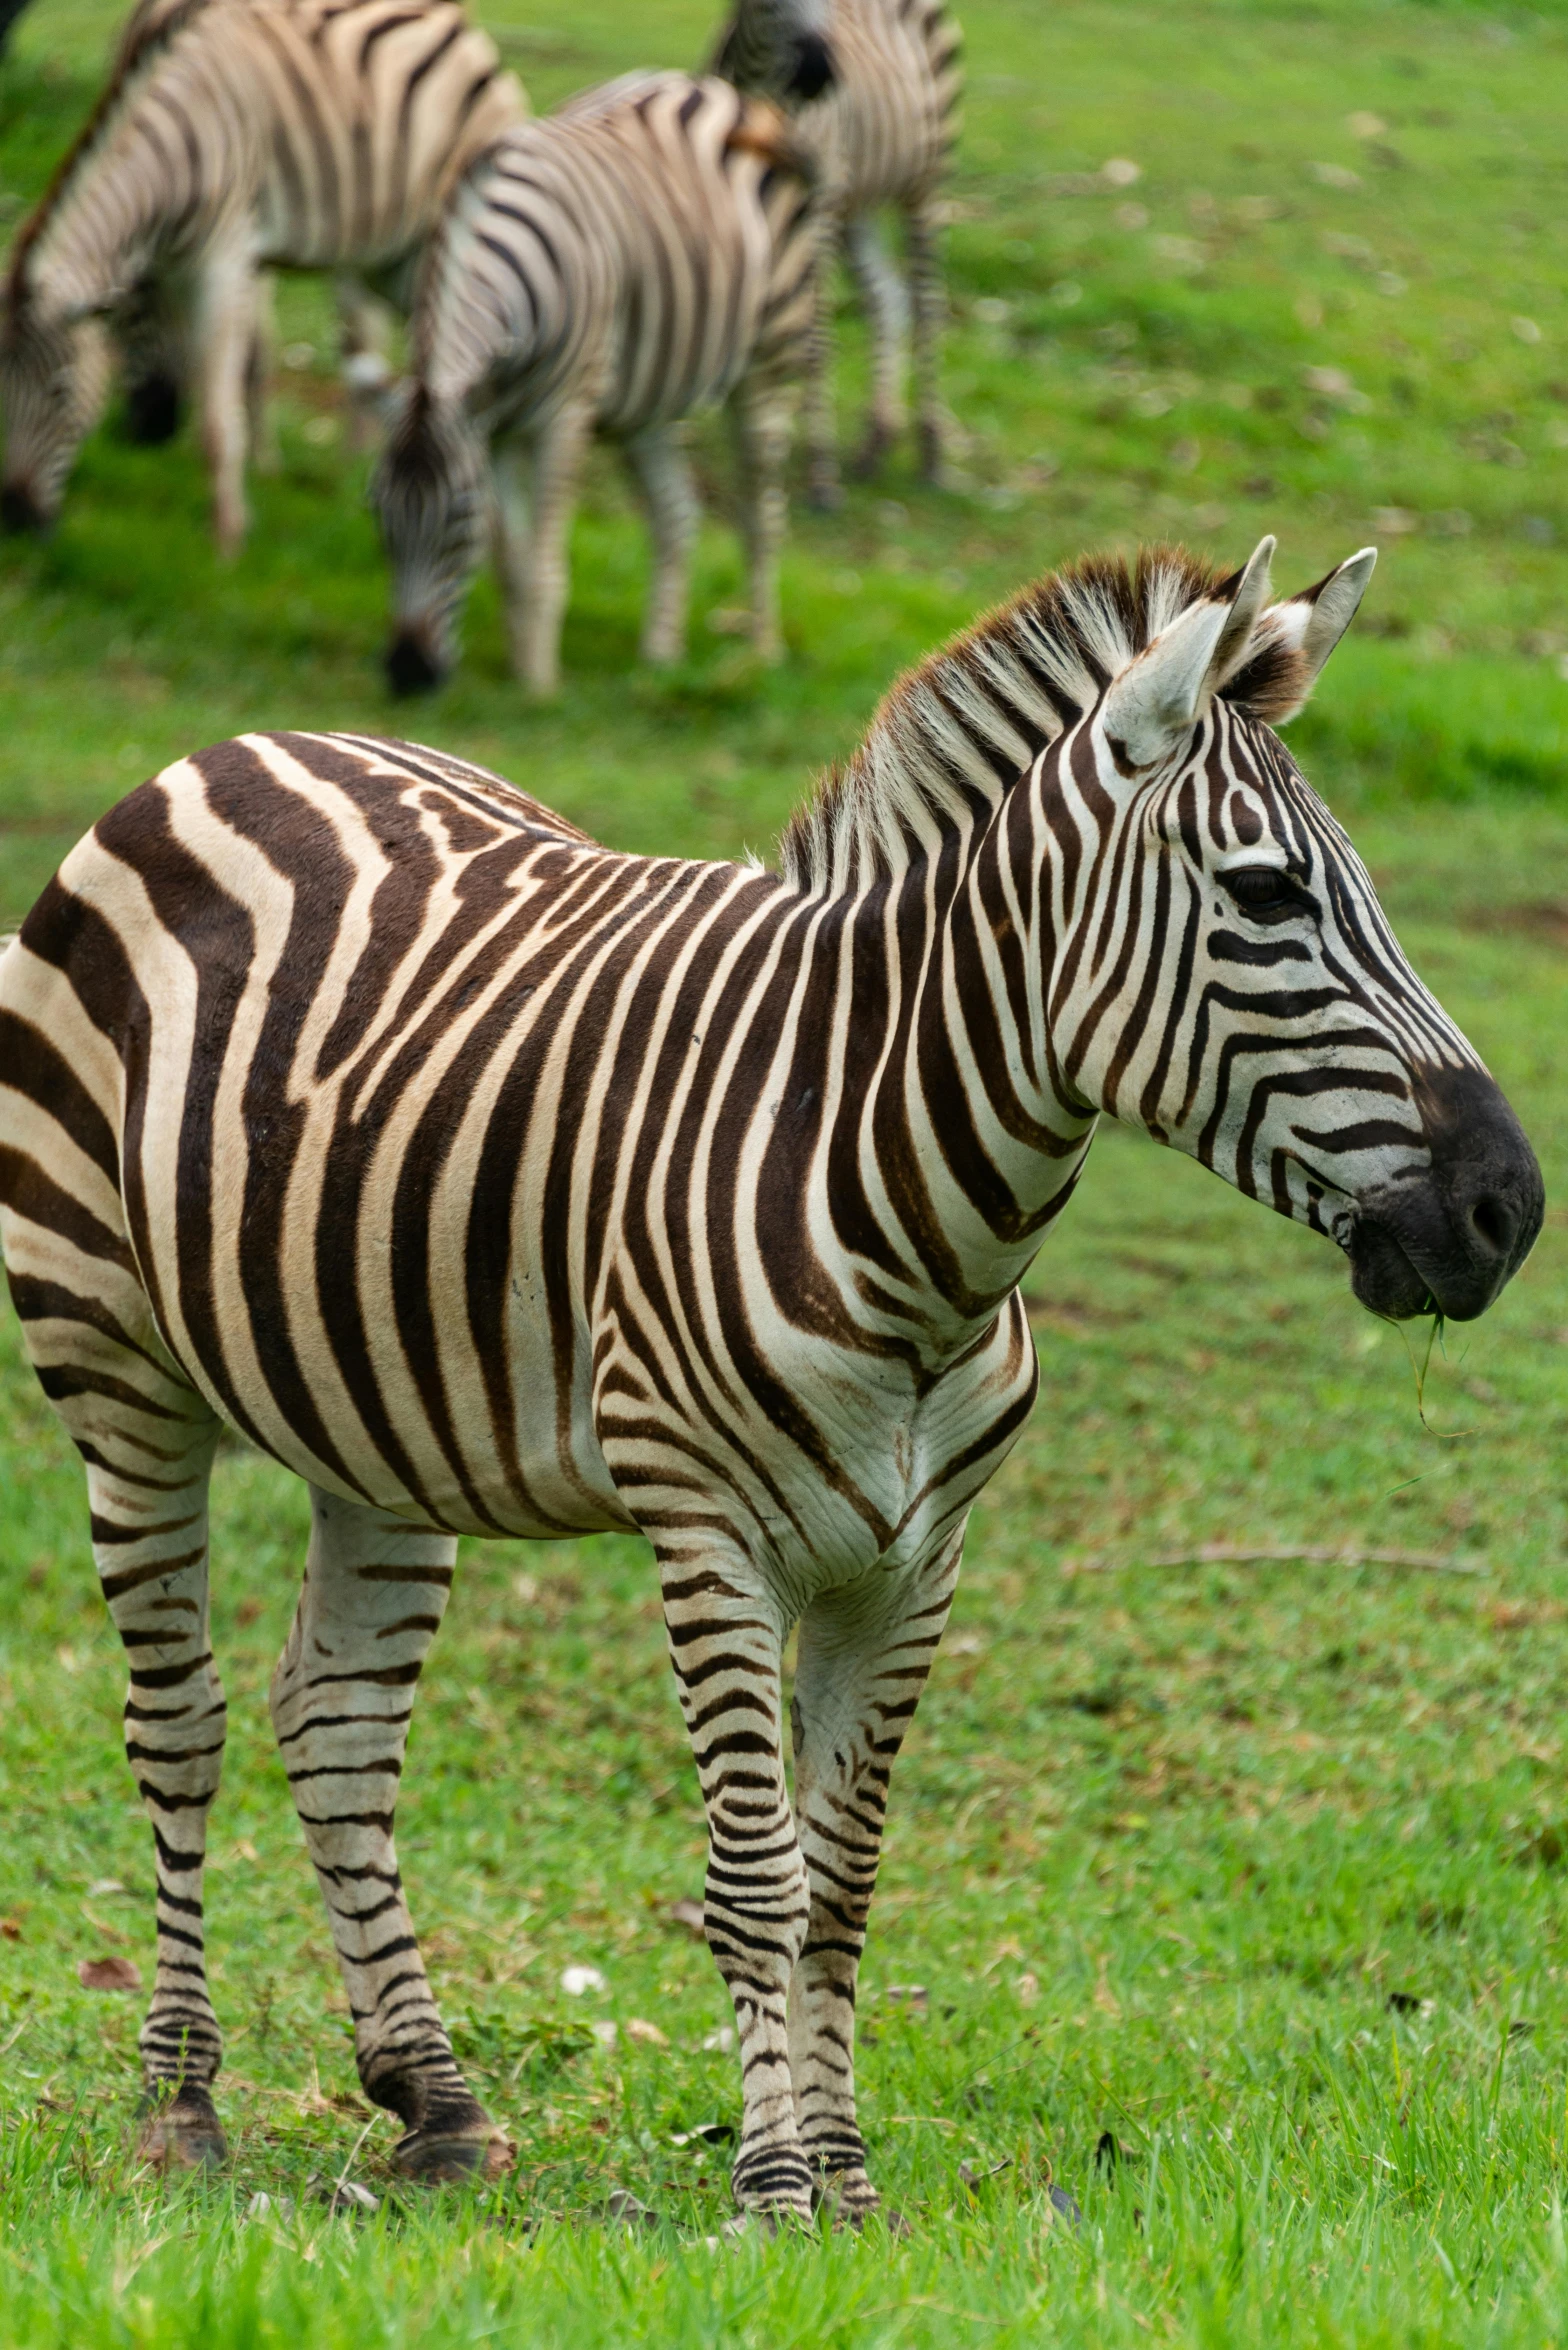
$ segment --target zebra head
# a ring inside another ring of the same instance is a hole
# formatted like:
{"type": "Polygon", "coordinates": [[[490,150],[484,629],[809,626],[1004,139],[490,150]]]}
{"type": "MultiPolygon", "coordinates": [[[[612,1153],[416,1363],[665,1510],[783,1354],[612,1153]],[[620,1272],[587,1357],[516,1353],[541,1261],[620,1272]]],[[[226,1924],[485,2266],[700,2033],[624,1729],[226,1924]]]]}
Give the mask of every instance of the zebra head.
{"type": "Polygon", "coordinates": [[[458,609],[481,555],[490,494],[485,449],[479,433],[458,405],[437,400],[423,383],[415,382],[403,395],[370,491],[392,572],[394,633],[385,661],[393,692],[405,695],[433,688],[448,674],[456,658],[458,609]]]}
{"type": "Polygon", "coordinates": [[[48,530],[58,516],[66,481],[79,446],[101,414],[109,387],[109,352],[102,324],[97,318],[51,318],[15,273],[0,318],[0,407],[5,429],[4,463],[0,478],[0,527],[12,532],[48,530]]]}
{"type": "Polygon", "coordinates": [[[813,101],[838,81],[838,69],[830,33],[832,0],[739,0],[714,59],[714,70],[743,91],[789,104],[813,101]]]}
{"type": "Polygon", "coordinates": [[[1542,1225],[1544,1189],[1535,1156],[1501,1090],[1403,957],[1359,858],[1270,725],[1295,713],[1357,608],[1376,557],[1366,549],[1296,598],[1269,605],[1270,538],[1235,579],[1215,583],[1179,559],[1152,560],[1133,578],[1107,565],[1061,584],[1101,611],[1086,633],[1142,649],[1100,667],[1100,693],[1043,753],[1036,774],[1053,908],[1047,1015],[1064,1093],[1147,1129],[1282,1213],[1330,1235],[1350,1257],[1355,1295],[1372,1310],[1397,1319],[1433,1309],[1460,1321],[1482,1313],[1525,1258],[1542,1225]]]}

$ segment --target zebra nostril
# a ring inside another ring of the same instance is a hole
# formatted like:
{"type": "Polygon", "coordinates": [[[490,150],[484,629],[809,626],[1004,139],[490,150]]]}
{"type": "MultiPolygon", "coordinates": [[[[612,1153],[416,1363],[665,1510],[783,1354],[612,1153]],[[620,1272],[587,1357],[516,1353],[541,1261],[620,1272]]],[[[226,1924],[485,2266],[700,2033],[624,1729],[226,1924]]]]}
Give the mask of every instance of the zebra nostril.
{"type": "Polygon", "coordinates": [[[1508,1255],[1518,1229],[1518,1219],[1503,1201],[1491,1195],[1484,1195],[1470,1207],[1468,1220],[1472,1231],[1486,1253],[1499,1258],[1508,1255]]]}

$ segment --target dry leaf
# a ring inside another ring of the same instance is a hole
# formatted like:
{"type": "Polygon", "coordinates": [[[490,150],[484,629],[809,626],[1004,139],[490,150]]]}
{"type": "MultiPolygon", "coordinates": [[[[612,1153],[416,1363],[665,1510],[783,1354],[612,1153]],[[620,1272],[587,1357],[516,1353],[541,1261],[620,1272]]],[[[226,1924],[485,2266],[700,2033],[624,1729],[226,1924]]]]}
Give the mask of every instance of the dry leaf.
{"type": "Polygon", "coordinates": [[[671,1923],[686,1930],[696,1940],[705,1940],[705,1914],[702,1902],[689,1898],[682,1898],[670,1904],[666,1914],[671,1923]]]}
{"type": "Polygon", "coordinates": [[[101,1878],[91,1882],[86,1889],[88,1898],[102,1898],[123,1895],[127,1892],[127,1888],[123,1882],[112,1878],[101,1878]]]}
{"type": "Polygon", "coordinates": [[[722,2026],[704,2037],[701,2043],[702,2052],[722,2053],[729,2054],[736,2046],[736,2032],[733,2026],[722,2026]]]}
{"type": "Polygon", "coordinates": [[[644,2019],[633,2017],[628,2020],[625,2027],[628,2038],[649,2045],[663,2047],[668,2046],[667,2036],[658,2026],[644,2019]]]}
{"type": "Polygon", "coordinates": [[[590,1964],[575,1964],[564,1969],[560,1977],[560,1988],[567,1996],[580,1997],[589,1992],[602,1993],[606,1988],[606,1979],[600,1970],[590,1964]]]}
{"type": "Polygon", "coordinates": [[[905,2003],[910,2009],[918,2012],[926,2009],[928,2005],[928,1987],[916,1984],[895,1984],[887,1987],[884,1994],[887,2001],[905,2003]]]}
{"type": "Polygon", "coordinates": [[[1016,1994],[1021,2005],[1029,2006],[1035,2004],[1039,1995],[1039,1986],[1038,1977],[1031,1971],[1027,1971],[1018,1978],[1016,1986],[1016,1994]]]}
{"type": "Polygon", "coordinates": [[[22,1927],[18,1921],[10,1917],[0,1918],[0,1937],[7,1941],[16,1942],[22,1939],[22,1927]]]}
{"type": "Polygon", "coordinates": [[[87,1988],[112,1991],[140,1991],[143,1981],[139,1967],[131,1960],[116,1956],[79,1961],[77,1972],[80,1983],[87,1988]]]}

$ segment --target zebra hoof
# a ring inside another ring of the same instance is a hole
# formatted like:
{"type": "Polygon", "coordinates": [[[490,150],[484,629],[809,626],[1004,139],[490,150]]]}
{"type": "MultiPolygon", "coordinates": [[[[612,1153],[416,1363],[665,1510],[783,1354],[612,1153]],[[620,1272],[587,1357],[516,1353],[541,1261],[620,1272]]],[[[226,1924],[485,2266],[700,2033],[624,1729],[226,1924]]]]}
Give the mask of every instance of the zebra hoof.
{"type": "Polygon", "coordinates": [[[214,2169],[226,2163],[229,2150],[210,2095],[203,2087],[186,2083],[170,2096],[153,2090],[142,2100],[142,2126],[136,2142],[136,2159],[160,2170],[214,2169]]]}
{"type": "Polygon", "coordinates": [[[820,2174],[813,2188],[813,2210],[820,2217],[825,2215],[834,2233],[846,2228],[857,2232],[871,2219],[880,2218],[893,2235],[908,2235],[908,2228],[900,2216],[884,2207],[876,2190],[863,2169],[855,2172],[846,2171],[820,2174]]]}
{"type": "Polygon", "coordinates": [[[399,2142],[390,2157],[396,2172],[421,2184],[475,2183],[498,2176],[513,2162],[516,2150],[503,2131],[488,2122],[467,2129],[436,2126],[409,2131],[399,2142]]]}

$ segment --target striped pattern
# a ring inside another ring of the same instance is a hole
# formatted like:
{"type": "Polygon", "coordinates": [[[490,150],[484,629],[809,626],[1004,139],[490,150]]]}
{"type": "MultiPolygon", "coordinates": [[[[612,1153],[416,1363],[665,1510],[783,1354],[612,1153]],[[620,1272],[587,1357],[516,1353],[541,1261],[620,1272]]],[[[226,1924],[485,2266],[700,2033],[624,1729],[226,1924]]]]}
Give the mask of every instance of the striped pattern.
{"type": "Polygon", "coordinates": [[[454,2068],[399,1887],[392,1820],[412,1692],[446,1602],[457,1536],[642,1529],[651,1543],[710,1830],[706,1930],[740,2024],[745,2105],[734,2187],[744,2205],[803,2213],[824,2180],[850,2217],[874,2203],[853,2098],[853,2002],[893,1763],[942,1634],[970,1505],[1021,1429],[1038,1371],[1017,1283],[1075,1187],[1100,1113],[1125,1117],[1348,1250],[1361,1292],[1382,1310],[1479,1312],[1527,1250],[1541,1219],[1539,1172],[1501,1094],[1398,952],[1362,866],[1266,722],[1296,707],[1360,597],[1366,558],[1288,603],[1267,604],[1266,549],[1225,582],[1176,556],[1046,580],[898,685],[858,751],[791,826],[780,869],[615,855],[498,779],[419,747],[340,735],[251,735],[179,762],[118,805],[71,854],[0,965],[0,1234],[31,1358],[86,1463],[96,1558],[133,1670],[127,1741],[157,1837],[160,1965],[142,2048],[170,2153],[210,2144],[218,2036],[201,1965],[200,1856],[222,1743],[222,1698],[207,1639],[205,1488],[215,1435],[227,1422],[310,1482],[315,1514],[301,1613],[273,1686],[274,1716],[346,1975],[366,2091],[406,2119],[405,2165],[440,2172],[495,2158],[497,2135],[454,2068]],[[797,1621],[790,1804],[780,1654],[797,1621]]]}
{"type": "MultiPolygon", "coordinates": [[[[820,214],[825,250],[840,243],[868,321],[871,344],[871,403],[855,471],[872,475],[905,424],[904,385],[912,320],[918,454],[923,477],[939,480],[944,456],[938,368],[944,297],[937,246],[941,191],[957,129],[962,82],[960,34],[942,0],[740,0],[715,52],[714,71],[795,108],[796,132],[818,163],[820,214]],[[810,57],[825,31],[831,81],[819,97],[801,104],[799,57],[810,57]],[[907,283],[885,251],[875,215],[888,206],[900,216],[907,257],[907,283]]],[[[806,420],[813,500],[834,503],[837,487],[831,371],[830,288],[822,272],[806,420]]]]}
{"type": "Polygon", "coordinates": [[[12,248],[0,351],[0,399],[7,425],[0,516],[10,527],[41,527],[56,516],[76,449],[100,412],[107,379],[93,321],[107,315],[123,342],[133,429],[152,439],[172,431],[184,386],[196,383],[220,546],[231,551],[245,534],[244,467],[256,402],[257,273],[270,265],[369,271],[388,297],[407,299],[406,278],[452,172],[524,111],[521,94],[490,41],[452,0],[145,0],[128,25],[104,97],[12,248]]]}
{"type": "Polygon", "coordinates": [[[648,507],[656,557],[642,651],[651,662],[678,659],[684,644],[697,501],[681,439],[684,420],[700,408],[728,399],[742,475],[742,527],[750,564],[753,644],[766,659],[780,650],[776,578],[793,379],[805,362],[815,241],[808,227],[806,183],[780,116],[721,82],[665,74],[632,76],[581,95],[553,117],[517,126],[458,181],[423,272],[415,316],[413,380],[373,490],[394,575],[393,684],[406,691],[432,684],[452,666],[457,612],[481,553],[492,467],[516,671],[535,692],[554,688],[568,584],[566,542],[579,466],[594,431],[617,441],[648,507]]]}

